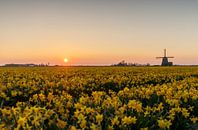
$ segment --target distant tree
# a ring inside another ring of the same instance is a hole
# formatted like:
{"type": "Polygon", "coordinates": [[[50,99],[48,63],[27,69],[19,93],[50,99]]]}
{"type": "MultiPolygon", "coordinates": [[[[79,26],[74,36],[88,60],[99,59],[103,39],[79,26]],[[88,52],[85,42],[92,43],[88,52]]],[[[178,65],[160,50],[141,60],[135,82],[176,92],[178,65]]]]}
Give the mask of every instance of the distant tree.
{"type": "Polygon", "coordinates": [[[150,64],[149,63],[145,64],[133,63],[128,63],[124,61],[126,60],[123,60],[117,64],[113,64],[112,66],[150,66],[150,64]]]}

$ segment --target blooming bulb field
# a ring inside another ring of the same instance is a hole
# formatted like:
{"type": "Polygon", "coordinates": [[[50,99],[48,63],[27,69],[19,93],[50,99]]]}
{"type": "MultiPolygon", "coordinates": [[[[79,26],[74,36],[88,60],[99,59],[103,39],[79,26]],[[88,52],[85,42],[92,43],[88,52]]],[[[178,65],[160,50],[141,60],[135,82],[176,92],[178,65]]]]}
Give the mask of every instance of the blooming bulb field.
{"type": "Polygon", "coordinates": [[[80,129],[91,130],[111,130],[115,129],[142,130],[154,130],[158,129],[165,130],[169,129],[174,130],[197,129],[198,117],[198,67],[26,67],[11,68],[7,67],[0,67],[0,130],[22,130],[31,129],[35,130],[40,129],[53,129],[57,130],[61,129],[72,130],[80,129]]]}

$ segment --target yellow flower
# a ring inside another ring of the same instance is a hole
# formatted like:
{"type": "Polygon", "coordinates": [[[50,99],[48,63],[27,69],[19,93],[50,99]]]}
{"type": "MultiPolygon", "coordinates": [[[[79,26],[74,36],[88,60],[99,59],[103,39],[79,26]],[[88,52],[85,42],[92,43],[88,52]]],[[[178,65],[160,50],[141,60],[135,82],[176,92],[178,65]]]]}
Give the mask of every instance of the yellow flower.
{"type": "Polygon", "coordinates": [[[166,120],[165,118],[165,120],[161,119],[159,120],[158,121],[158,126],[163,129],[166,128],[168,128],[169,129],[172,124],[170,120],[166,120]]]}
{"type": "Polygon", "coordinates": [[[68,107],[66,108],[72,107],[72,104],[69,100],[66,105],[68,107]]]}
{"type": "Polygon", "coordinates": [[[97,124],[96,126],[93,122],[90,127],[91,129],[92,130],[100,130],[97,126],[97,124]]]}
{"type": "Polygon", "coordinates": [[[86,127],[87,121],[83,119],[80,124],[80,127],[83,129],[87,128],[86,127]]]}
{"type": "Polygon", "coordinates": [[[79,101],[81,104],[85,104],[88,100],[87,97],[81,96],[83,97],[80,97],[79,101]]]}
{"type": "Polygon", "coordinates": [[[76,127],[75,126],[71,126],[70,129],[71,130],[76,130],[76,127]]]}
{"type": "Polygon", "coordinates": [[[78,118],[80,114],[80,111],[78,110],[77,109],[74,113],[74,117],[78,118]]]}
{"type": "Polygon", "coordinates": [[[64,120],[57,119],[58,123],[57,121],[57,125],[59,128],[63,128],[62,129],[66,127],[67,123],[68,122],[62,121],[64,120]]]}
{"type": "Polygon", "coordinates": [[[58,110],[58,112],[62,114],[63,112],[64,114],[65,109],[63,107],[59,107],[58,110]]]}
{"type": "Polygon", "coordinates": [[[0,129],[4,129],[5,125],[6,124],[0,124],[0,129]]]}
{"type": "Polygon", "coordinates": [[[86,107],[86,112],[87,114],[92,113],[94,113],[94,109],[93,109],[89,107],[87,109],[86,107]]]}
{"type": "Polygon", "coordinates": [[[129,116],[130,117],[125,116],[122,120],[124,126],[125,125],[135,124],[137,119],[135,118],[137,117],[133,117],[129,116]]]}
{"type": "Polygon", "coordinates": [[[86,124],[87,124],[86,120],[86,116],[84,116],[84,115],[80,113],[77,118],[78,118],[78,123],[79,123],[81,128],[84,129],[86,128],[86,124]]]}
{"type": "Polygon", "coordinates": [[[17,108],[13,107],[12,106],[11,110],[14,115],[18,114],[18,113],[20,110],[20,108],[16,107],[17,108]]]}
{"type": "Polygon", "coordinates": [[[17,96],[17,92],[15,91],[11,91],[11,93],[12,97],[13,97],[17,96]]]}
{"type": "Polygon", "coordinates": [[[3,116],[9,115],[10,113],[10,111],[5,108],[3,109],[0,108],[1,113],[2,111],[3,116]]]}
{"type": "Polygon", "coordinates": [[[128,87],[126,87],[123,89],[124,93],[128,93],[130,91],[128,87]]]}
{"type": "Polygon", "coordinates": [[[108,130],[114,130],[114,127],[109,125],[108,126],[108,130]]]}
{"type": "Polygon", "coordinates": [[[187,109],[192,112],[194,108],[194,106],[192,106],[187,109]]]}
{"type": "Polygon", "coordinates": [[[39,99],[42,101],[46,100],[45,99],[45,95],[41,93],[39,95],[39,99]]]}
{"type": "Polygon", "coordinates": [[[81,112],[77,117],[78,118],[78,122],[82,122],[81,121],[86,119],[86,115],[85,117],[81,112]]]}
{"type": "Polygon", "coordinates": [[[39,113],[40,109],[36,107],[33,107],[31,108],[33,112],[38,113],[39,113]]]}
{"type": "Polygon", "coordinates": [[[34,94],[33,96],[33,100],[36,101],[38,100],[38,94],[34,94]]]}
{"type": "Polygon", "coordinates": [[[198,117],[194,117],[192,118],[189,119],[195,124],[198,120],[198,117]]]}
{"type": "Polygon", "coordinates": [[[150,113],[151,112],[145,111],[144,113],[144,117],[148,116],[150,113]]]}
{"type": "Polygon", "coordinates": [[[163,108],[163,103],[160,103],[156,109],[158,111],[159,111],[163,110],[164,106],[163,108]]]}
{"type": "Polygon", "coordinates": [[[96,104],[100,103],[101,99],[102,95],[103,97],[104,92],[97,91],[99,92],[93,91],[95,92],[92,92],[93,99],[96,104]]]}
{"type": "Polygon", "coordinates": [[[75,103],[77,104],[74,104],[74,107],[77,109],[79,109],[83,107],[83,105],[79,103],[75,103]]]}
{"type": "Polygon", "coordinates": [[[135,100],[130,100],[128,103],[128,107],[134,109],[138,112],[141,112],[142,110],[142,104],[139,102],[135,100]]]}
{"type": "Polygon", "coordinates": [[[144,127],[146,128],[142,128],[139,130],[148,130],[148,127],[144,127]]]}
{"type": "Polygon", "coordinates": [[[24,127],[27,121],[28,120],[24,117],[19,117],[18,121],[17,122],[18,125],[24,127]]]}
{"type": "Polygon", "coordinates": [[[33,125],[37,127],[38,126],[40,125],[39,119],[40,121],[40,119],[37,115],[32,122],[33,125]]]}
{"type": "Polygon", "coordinates": [[[118,116],[115,116],[111,121],[112,125],[119,125],[119,123],[118,116]]]}
{"type": "Polygon", "coordinates": [[[186,108],[182,108],[181,113],[182,111],[182,115],[186,118],[189,117],[190,114],[189,114],[187,109],[186,108]]]}
{"type": "Polygon", "coordinates": [[[53,93],[50,92],[48,95],[47,99],[50,101],[52,101],[54,97],[53,93]]]}
{"type": "Polygon", "coordinates": [[[96,121],[97,123],[101,123],[103,119],[103,115],[101,114],[97,114],[96,117],[96,121]]]}
{"type": "Polygon", "coordinates": [[[173,121],[175,118],[175,113],[170,113],[168,116],[169,119],[173,121]]]}

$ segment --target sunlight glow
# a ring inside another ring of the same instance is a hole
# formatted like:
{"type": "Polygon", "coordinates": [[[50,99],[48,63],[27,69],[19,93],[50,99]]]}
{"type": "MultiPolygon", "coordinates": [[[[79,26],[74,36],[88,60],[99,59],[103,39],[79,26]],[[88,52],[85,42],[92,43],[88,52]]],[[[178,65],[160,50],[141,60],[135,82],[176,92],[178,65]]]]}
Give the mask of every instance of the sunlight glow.
{"type": "Polygon", "coordinates": [[[64,62],[67,63],[68,61],[68,59],[66,58],[64,58],[64,62]]]}

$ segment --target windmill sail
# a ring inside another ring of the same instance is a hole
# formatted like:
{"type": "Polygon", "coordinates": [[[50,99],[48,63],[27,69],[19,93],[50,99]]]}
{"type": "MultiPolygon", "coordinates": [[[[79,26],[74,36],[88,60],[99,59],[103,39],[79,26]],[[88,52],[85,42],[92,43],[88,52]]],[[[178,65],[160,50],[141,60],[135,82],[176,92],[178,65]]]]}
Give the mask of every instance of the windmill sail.
{"type": "Polygon", "coordinates": [[[162,59],[162,61],[161,65],[164,66],[172,66],[173,64],[173,62],[169,62],[168,59],[171,58],[175,58],[172,56],[167,57],[166,49],[164,49],[164,57],[155,57],[158,59],[162,59]]]}

